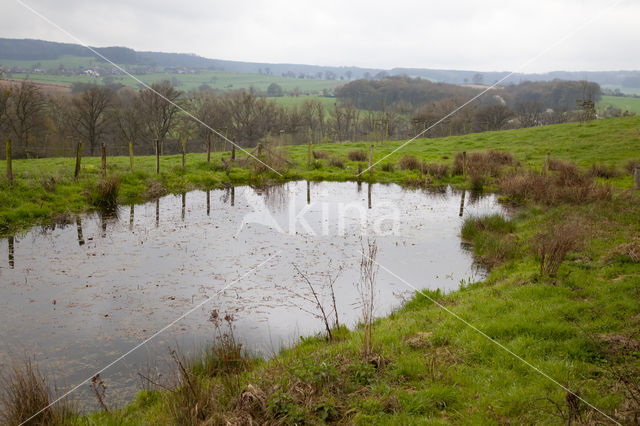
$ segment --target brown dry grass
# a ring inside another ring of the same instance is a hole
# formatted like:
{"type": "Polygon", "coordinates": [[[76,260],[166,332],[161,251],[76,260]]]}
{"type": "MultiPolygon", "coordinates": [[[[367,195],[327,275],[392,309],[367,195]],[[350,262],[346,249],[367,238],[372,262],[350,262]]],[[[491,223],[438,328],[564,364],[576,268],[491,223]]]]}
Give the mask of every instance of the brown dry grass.
{"type": "Polygon", "coordinates": [[[317,160],[318,159],[327,159],[329,158],[329,154],[327,152],[323,151],[315,151],[315,150],[311,153],[313,154],[313,158],[317,160]]]}
{"type": "Polygon", "coordinates": [[[540,259],[540,275],[554,277],[557,273],[559,268],[564,261],[568,253],[576,248],[582,232],[582,228],[578,222],[574,221],[553,225],[550,229],[537,234],[533,239],[532,246],[536,253],[540,259]]]}
{"type": "Polygon", "coordinates": [[[35,361],[28,356],[21,362],[15,361],[5,370],[0,378],[0,422],[5,425],[19,425],[44,408],[44,410],[26,424],[33,425],[41,425],[64,424],[74,414],[74,407],[65,399],[45,409],[50,403],[56,399],[52,386],[40,371],[35,361]]]}
{"type": "Polygon", "coordinates": [[[348,159],[351,161],[367,161],[367,154],[365,151],[361,150],[353,150],[348,153],[348,159]]]}
{"type": "Polygon", "coordinates": [[[398,167],[402,170],[416,170],[423,171],[423,165],[421,161],[417,158],[409,155],[404,155],[398,163],[398,167]]]}
{"type": "Polygon", "coordinates": [[[331,157],[328,162],[328,165],[334,167],[336,167],[342,169],[345,167],[344,161],[342,158],[336,157],[331,157]]]}
{"type": "Polygon", "coordinates": [[[550,205],[556,205],[564,202],[574,204],[610,199],[612,195],[612,190],[610,186],[598,185],[590,174],[581,172],[575,164],[556,160],[550,162],[552,172],[542,174],[535,171],[516,171],[502,177],[498,182],[501,192],[515,201],[529,200],[550,205]]]}

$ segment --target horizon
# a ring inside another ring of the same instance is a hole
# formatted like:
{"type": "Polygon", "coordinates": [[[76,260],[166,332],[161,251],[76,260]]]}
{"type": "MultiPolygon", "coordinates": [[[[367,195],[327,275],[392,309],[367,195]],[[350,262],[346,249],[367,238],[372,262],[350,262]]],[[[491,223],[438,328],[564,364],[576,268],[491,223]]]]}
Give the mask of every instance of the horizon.
{"type": "MultiPolygon", "coordinates": [[[[640,13],[640,5],[622,1],[609,2],[604,8],[595,0],[584,2],[572,0],[557,4],[551,1],[538,2],[520,1],[505,5],[492,1],[482,7],[466,0],[459,0],[446,5],[424,3],[417,6],[404,1],[392,10],[358,2],[337,7],[332,2],[308,6],[280,1],[268,7],[257,2],[244,9],[242,5],[211,6],[199,0],[191,0],[180,8],[169,2],[154,2],[153,6],[99,0],[88,4],[74,0],[64,11],[41,0],[33,0],[25,4],[90,46],[125,47],[140,51],[193,54],[206,58],[243,62],[369,68],[387,70],[398,68],[541,74],[558,71],[589,72],[639,69],[638,60],[628,53],[626,46],[640,43],[640,35],[633,31],[633,17],[640,13]],[[558,44],[534,62],[530,60],[554,44],[558,44]]],[[[73,44],[77,42],[21,5],[22,0],[17,0],[7,6],[0,20],[1,37],[35,39],[73,44]]]]}

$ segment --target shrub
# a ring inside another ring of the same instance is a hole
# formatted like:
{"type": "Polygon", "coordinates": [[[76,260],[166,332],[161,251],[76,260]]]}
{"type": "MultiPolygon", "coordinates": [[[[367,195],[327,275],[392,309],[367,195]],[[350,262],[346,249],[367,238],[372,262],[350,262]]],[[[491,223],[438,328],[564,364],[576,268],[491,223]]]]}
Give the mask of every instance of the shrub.
{"type": "Polygon", "coordinates": [[[348,153],[348,159],[351,161],[367,161],[367,154],[365,151],[361,150],[353,150],[348,153]]]}
{"type": "Polygon", "coordinates": [[[598,186],[591,176],[580,172],[575,165],[562,162],[555,172],[546,175],[531,171],[520,173],[512,173],[503,177],[499,182],[501,192],[512,199],[521,201],[526,199],[536,202],[552,205],[564,202],[577,204],[599,200],[607,200],[611,198],[612,191],[610,186],[598,186]]]}
{"type": "Polygon", "coordinates": [[[593,177],[598,177],[608,179],[620,176],[620,171],[614,166],[608,166],[602,163],[598,164],[593,164],[589,170],[589,175],[593,177]]]}
{"type": "Polygon", "coordinates": [[[385,163],[381,165],[381,170],[387,172],[394,172],[395,168],[395,167],[393,163],[385,163]]]}
{"type": "Polygon", "coordinates": [[[120,185],[120,180],[119,176],[112,176],[98,181],[94,188],[89,192],[89,200],[92,205],[104,209],[114,209],[117,205],[117,201],[120,185]]]}
{"type": "Polygon", "coordinates": [[[635,167],[640,166],[640,160],[636,159],[630,159],[632,160],[628,160],[624,167],[625,170],[628,174],[633,175],[635,170],[635,167]]]}
{"type": "Polygon", "coordinates": [[[548,276],[555,276],[560,266],[566,257],[567,253],[575,248],[580,230],[579,225],[575,222],[569,222],[552,227],[551,229],[538,234],[533,238],[533,247],[540,260],[540,274],[548,276]]]}
{"type": "Polygon", "coordinates": [[[448,166],[444,164],[432,163],[434,164],[427,164],[423,164],[424,171],[432,176],[436,179],[441,179],[448,176],[449,170],[448,166]]]}
{"type": "MultiPolygon", "coordinates": [[[[56,397],[51,391],[51,387],[47,380],[41,373],[36,363],[27,356],[22,363],[16,362],[5,368],[0,379],[0,420],[1,424],[14,425],[21,424],[36,413],[49,405],[56,397]]],[[[31,424],[66,424],[70,417],[74,415],[73,406],[64,399],[45,409],[28,423],[31,424]]]]}
{"type": "MultiPolygon", "coordinates": [[[[513,154],[493,150],[489,150],[484,152],[471,152],[467,154],[467,171],[470,176],[476,176],[476,181],[484,180],[484,177],[496,177],[504,166],[516,164],[513,154]]],[[[453,169],[453,175],[459,175],[463,174],[463,154],[459,152],[454,156],[453,169]]]]}
{"type": "Polygon", "coordinates": [[[329,154],[327,152],[321,151],[315,151],[315,150],[312,152],[314,160],[315,159],[327,159],[329,158],[329,154]]]}
{"type": "Polygon", "coordinates": [[[333,167],[337,167],[338,168],[343,169],[345,165],[343,159],[338,157],[331,157],[328,162],[328,165],[333,167]]]}
{"type": "Polygon", "coordinates": [[[406,155],[408,156],[403,156],[398,165],[401,170],[415,170],[422,171],[422,165],[421,161],[417,158],[413,156],[410,156],[406,155]]]}

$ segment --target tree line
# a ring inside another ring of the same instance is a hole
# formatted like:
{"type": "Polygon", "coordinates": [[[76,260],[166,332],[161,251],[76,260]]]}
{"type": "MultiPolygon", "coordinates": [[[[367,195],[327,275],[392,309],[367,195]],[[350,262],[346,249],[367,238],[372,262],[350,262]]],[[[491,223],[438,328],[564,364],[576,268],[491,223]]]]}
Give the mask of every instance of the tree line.
{"type": "Polygon", "coordinates": [[[392,77],[377,81],[358,80],[338,88],[338,98],[333,106],[326,106],[318,99],[306,99],[298,106],[284,107],[251,91],[243,90],[219,93],[204,89],[187,92],[180,91],[168,81],[154,83],[148,88],[115,87],[87,85],[71,93],[45,90],[27,81],[4,86],[0,89],[0,136],[13,139],[14,157],[73,156],[77,141],[82,141],[85,147],[84,155],[99,155],[101,143],[105,143],[112,155],[127,154],[129,142],[140,155],[154,153],[156,138],[164,154],[180,153],[178,140],[188,140],[188,152],[203,152],[208,138],[212,138],[213,149],[224,150],[231,147],[224,139],[235,140],[240,146],[253,147],[263,138],[279,138],[283,144],[305,143],[311,138],[314,142],[405,139],[437,123],[425,136],[441,136],[563,122],[578,118],[570,107],[580,98],[600,99],[600,88],[596,83],[576,82],[525,83],[493,89],[475,103],[468,105],[453,116],[440,122],[442,118],[479,92],[477,88],[437,83],[405,77],[392,77]]]}

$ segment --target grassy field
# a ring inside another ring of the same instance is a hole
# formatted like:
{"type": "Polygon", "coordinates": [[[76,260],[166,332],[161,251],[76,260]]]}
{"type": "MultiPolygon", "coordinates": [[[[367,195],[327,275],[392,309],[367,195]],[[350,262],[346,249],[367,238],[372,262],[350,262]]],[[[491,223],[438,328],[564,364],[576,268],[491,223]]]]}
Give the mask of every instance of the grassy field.
{"type": "Polygon", "coordinates": [[[310,99],[319,100],[323,105],[325,109],[325,112],[330,109],[334,108],[334,104],[339,101],[335,98],[326,97],[320,96],[300,96],[296,97],[288,96],[282,97],[268,97],[267,99],[272,100],[277,104],[284,107],[288,108],[295,107],[300,107],[304,101],[310,99]]]}
{"type": "MultiPolygon", "coordinates": [[[[249,89],[251,87],[265,91],[271,83],[277,83],[286,91],[297,89],[303,94],[320,94],[324,88],[331,91],[337,87],[341,82],[337,80],[303,79],[265,75],[204,70],[194,74],[152,73],[135,76],[147,84],[168,80],[176,79],[176,87],[180,90],[186,91],[198,89],[201,85],[206,84],[214,89],[221,90],[249,89]]],[[[65,76],[61,75],[52,75],[36,73],[27,74],[23,73],[11,73],[6,77],[17,80],[26,79],[33,82],[39,83],[56,84],[70,86],[77,82],[102,84],[103,79],[84,75],[65,76]]],[[[139,83],[127,75],[113,75],[113,82],[137,88],[139,83]]]]}
{"type": "MultiPolygon", "coordinates": [[[[420,139],[384,160],[363,178],[381,182],[405,183],[408,176],[417,177],[421,173],[401,171],[396,165],[404,155],[414,155],[424,162],[451,165],[456,152],[483,150],[489,148],[512,153],[522,165],[540,168],[548,151],[553,157],[577,163],[584,168],[601,164],[621,169],[631,159],[640,159],[639,117],[600,120],[584,124],[574,123],[497,132],[489,132],[444,138],[420,139]],[[393,169],[382,169],[386,163],[394,165],[393,169]]],[[[355,150],[368,151],[370,143],[358,142],[354,143],[331,143],[313,146],[314,151],[322,151],[329,157],[343,160],[344,168],[330,165],[330,158],[315,161],[312,168],[307,168],[307,146],[289,146],[286,151],[295,164],[289,167],[279,166],[282,176],[271,173],[256,173],[255,167],[233,167],[227,172],[221,165],[220,156],[229,157],[229,153],[214,153],[210,164],[206,163],[204,154],[187,154],[187,170],[181,170],[181,156],[161,157],[161,175],[155,176],[154,157],[136,157],[135,172],[129,172],[129,157],[111,157],[107,160],[109,175],[119,175],[121,185],[118,201],[122,203],[141,202],[155,195],[153,188],[161,187],[165,192],[178,193],[199,188],[204,189],[233,184],[254,183],[298,179],[323,180],[355,180],[359,166],[366,168],[366,163],[348,160],[348,152],[355,150]]],[[[83,158],[81,174],[77,182],[73,182],[74,158],[61,158],[14,160],[12,165],[17,182],[10,187],[4,174],[0,180],[0,234],[12,233],[36,223],[42,223],[91,209],[87,195],[100,179],[100,158],[83,158]]],[[[401,145],[401,140],[375,145],[374,162],[378,161],[401,145]]],[[[633,184],[631,175],[622,174],[609,180],[622,188],[630,188],[633,184]]],[[[459,185],[463,184],[461,176],[440,176],[440,183],[459,185]]]]}
{"type": "Polygon", "coordinates": [[[633,88],[625,87],[618,85],[601,85],[603,89],[604,88],[613,90],[618,89],[623,93],[626,94],[636,94],[640,95],[640,88],[633,88]]]}
{"type": "MultiPolygon", "coordinates": [[[[420,139],[386,160],[367,179],[422,187],[445,183],[461,186],[477,185],[475,157],[487,162],[482,186],[501,191],[504,202],[516,203],[512,219],[493,216],[467,219],[461,230],[462,238],[473,246],[475,258],[492,269],[485,282],[465,283],[454,293],[422,292],[390,316],[374,321],[372,350],[364,351],[363,328],[334,330],[334,341],[327,342],[323,336],[310,337],[268,361],[238,359],[230,346],[201,359],[187,360],[178,385],[171,390],[141,391],[136,400],[122,409],[66,417],[68,424],[322,424],[509,424],[610,424],[611,420],[582,402],[575,393],[620,423],[632,424],[640,413],[640,303],[640,191],[631,190],[632,177],[624,167],[632,159],[640,159],[639,116],[595,121],[437,139],[420,139]],[[447,172],[425,166],[431,172],[400,170],[405,155],[415,156],[420,163],[449,165],[447,172]],[[452,167],[456,152],[469,151],[470,177],[467,183],[452,167]],[[548,151],[553,161],[547,175],[539,172],[548,151]],[[552,377],[558,385],[525,364],[523,360],[552,377]],[[473,154],[490,149],[514,154],[473,154]],[[595,183],[587,172],[595,165],[595,183]]],[[[367,142],[315,145],[316,153],[325,153],[328,158],[316,160],[309,170],[304,146],[288,147],[289,157],[296,163],[281,177],[249,167],[222,168],[219,153],[210,166],[201,155],[189,155],[187,172],[179,169],[179,157],[163,157],[160,177],[154,176],[152,157],[137,158],[136,172],[128,173],[128,158],[109,159],[109,173],[121,175],[120,202],[139,201],[158,194],[158,188],[174,192],[238,183],[262,184],[281,179],[352,180],[364,162],[348,161],[349,152],[368,149],[367,142]]],[[[83,192],[91,193],[99,180],[98,159],[86,159],[79,183],[71,182],[72,160],[65,159],[15,161],[17,184],[12,188],[3,180],[0,189],[0,217],[7,229],[91,208],[83,192]],[[55,191],[45,181],[56,180],[55,191]]],[[[375,146],[375,161],[400,145],[399,141],[375,146]]]]}
{"type": "Polygon", "coordinates": [[[640,115],[640,98],[626,97],[603,96],[601,101],[598,103],[597,107],[598,111],[602,111],[607,105],[611,105],[624,111],[629,111],[640,115]]]}

